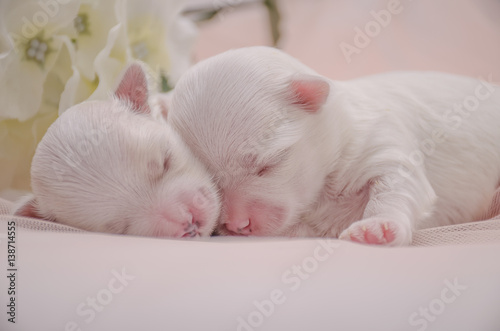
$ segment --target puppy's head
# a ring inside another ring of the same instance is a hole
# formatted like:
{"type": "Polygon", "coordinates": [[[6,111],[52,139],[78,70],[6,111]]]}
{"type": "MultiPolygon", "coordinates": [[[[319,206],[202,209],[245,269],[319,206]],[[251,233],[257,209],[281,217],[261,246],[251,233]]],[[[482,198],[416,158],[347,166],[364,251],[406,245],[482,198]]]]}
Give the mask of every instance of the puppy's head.
{"type": "Polygon", "coordinates": [[[110,100],[85,102],[69,109],[59,117],[49,129],[39,145],[32,162],[32,187],[34,196],[19,207],[16,214],[24,216],[34,216],[93,231],[155,236],[181,237],[203,235],[208,235],[212,232],[219,213],[219,200],[211,178],[201,164],[192,155],[176,133],[165,122],[153,118],[152,111],[148,103],[148,90],[145,72],[139,64],[133,64],[126,71],[114,95],[110,100]]]}
{"type": "Polygon", "coordinates": [[[296,222],[300,213],[310,205],[322,186],[324,177],[318,167],[321,151],[315,146],[317,135],[313,128],[331,89],[328,82],[294,59],[277,50],[263,47],[256,47],[230,51],[201,62],[185,74],[177,84],[172,100],[171,122],[197,157],[204,163],[215,177],[222,195],[221,233],[243,235],[278,235],[296,222]]]}

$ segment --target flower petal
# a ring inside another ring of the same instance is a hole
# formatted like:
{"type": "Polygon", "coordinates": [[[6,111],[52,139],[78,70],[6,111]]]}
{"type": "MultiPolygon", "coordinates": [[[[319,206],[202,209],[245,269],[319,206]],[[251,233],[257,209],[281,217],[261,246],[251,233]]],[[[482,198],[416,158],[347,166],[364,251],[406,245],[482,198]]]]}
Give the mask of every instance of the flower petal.
{"type": "MultiPolygon", "coordinates": [[[[17,120],[24,121],[34,116],[40,107],[43,91],[43,86],[46,79],[47,75],[57,62],[59,67],[67,63],[68,79],[71,73],[71,66],[59,56],[63,48],[65,48],[65,54],[72,54],[72,46],[67,37],[62,36],[53,38],[50,44],[51,52],[46,55],[44,65],[40,66],[36,61],[27,60],[26,58],[20,58],[16,52],[11,52],[4,58],[0,59],[2,70],[0,70],[0,99],[3,101],[0,110],[0,118],[19,119],[17,120]]],[[[58,68],[60,72],[63,68],[58,68]]]]}
{"type": "Polygon", "coordinates": [[[95,74],[94,61],[98,53],[106,46],[108,39],[107,32],[118,23],[115,12],[116,1],[107,0],[98,2],[88,0],[83,2],[78,14],[80,31],[76,40],[77,45],[76,62],[76,66],[79,68],[80,74],[84,76],[87,80],[92,81],[95,79],[95,74]]]}
{"type": "Polygon", "coordinates": [[[86,100],[95,90],[97,86],[97,82],[92,82],[81,76],[80,72],[76,66],[73,66],[73,73],[71,77],[67,80],[64,90],[61,95],[59,103],[59,114],[61,114],[69,108],[74,105],[82,102],[86,100]]]}
{"type": "Polygon", "coordinates": [[[56,35],[56,31],[62,31],[72,24],[80,3],[78,0],[70,0],[61,5],[58,1],[48,2],[29,0],[11,1],[4,4],[2,8],[8,15],[4,14],[3,32],[1,40],[3,53],[0,57],[0,98],[3,102],[0,112],[0,118],[18,119],[22,121],[26,120],[33,116],[40,107],[41,103],[44,83],[48,73],[59,58],[60,51],[64,47],[72,53],[72,44],[68,42],[70,37],[56,35]]]}
{"type": "Polygon", "coordinates": [[[134,57],[144,61],[157,73],[166,73],[170,82],[175,83],[191,64],[191,52],[197,32],[195,24],[181,14],[185,1],[181,0],[172,1],[136,0],[130,0],[127,5],[127,22],[128,26],[127,30],[130,42],[131,53],[134,57]]]}
{"type": "Polygon", "coordinates": [[[126,32],[123,24],[118,24],[109,31],[108,37],[108,41],[105,47],[97,56],[95,62],[95,68],[99,81],[97,88],[93,94],[89,98],[90,100],[103,99],[108,98],[110,91],[113,91],[117,83],[117,80],[120,74],[127,64],[132,60],[129,53],[127,51],[127,41],[126,32]]]}
{"type": "Polygon", "coordinates": [[[13,1],[9,1],[3,9],[6,14],[6,25],[8,32],[17,34],[21,38],[27,40],[33,38],[43,30],[48,35],[52,35],[65,28],[73,25],[73,20],[78,12],[80,5],[80,0],[67,0],[62,4],[58,1],[17,0],[13,1]]]}

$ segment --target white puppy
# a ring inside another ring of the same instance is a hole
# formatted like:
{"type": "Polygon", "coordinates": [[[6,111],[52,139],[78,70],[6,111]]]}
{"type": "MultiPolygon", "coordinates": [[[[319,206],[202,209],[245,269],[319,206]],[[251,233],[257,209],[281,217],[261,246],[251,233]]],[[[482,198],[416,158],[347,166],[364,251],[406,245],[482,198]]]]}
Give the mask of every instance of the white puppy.
{"type": "Polygon", "coordinates": [[[159,109],[151,108],[148,99],[147,77],[140,64],[135,63],[127,69],[113,97],[106,101],[88,101],[72,107],[62,114],[51,126],[37,148],[31,167],[33,197],[25,199],[17,209],[16,215],[37,217],[92,231],[152,236],[184,237],[207,236],[212,233],[219,214],[220,204],[218,195],[210,176],[202,165],[192,155],[180,138],[161,117],[159,109]]]}
{"type": "Polygon", "coordinates": [[[389,73],[344,82],[328,80],[281,51],[264,47],[252,47],[229,51],[199,63],[184,75],[178,83],[172,99],[170,121],[191,149],[215,176],[222,194],[221,233],[241,235],[278,235],[338,237],[371,244],[406,245],[412,241],[412,230],[477,220],[488,208],[500,178],[500,92],[498,87],[484,81],[441,73],[389,73]]]}

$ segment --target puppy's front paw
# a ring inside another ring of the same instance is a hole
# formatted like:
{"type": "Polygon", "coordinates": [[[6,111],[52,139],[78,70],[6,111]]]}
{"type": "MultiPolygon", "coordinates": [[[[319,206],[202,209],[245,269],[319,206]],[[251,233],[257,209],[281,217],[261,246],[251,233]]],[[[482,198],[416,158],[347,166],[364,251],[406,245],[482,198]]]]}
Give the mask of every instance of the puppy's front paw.
{"type": "Polygon", "coordinates": [[[405,222],[397,221],[379,217],[372,217],[367,219],[355,222],[342,232],[338,239],[349,240],[361,243],[380,245],[397,246],[403,246],[411,244],[411,229],[405,222]]]}

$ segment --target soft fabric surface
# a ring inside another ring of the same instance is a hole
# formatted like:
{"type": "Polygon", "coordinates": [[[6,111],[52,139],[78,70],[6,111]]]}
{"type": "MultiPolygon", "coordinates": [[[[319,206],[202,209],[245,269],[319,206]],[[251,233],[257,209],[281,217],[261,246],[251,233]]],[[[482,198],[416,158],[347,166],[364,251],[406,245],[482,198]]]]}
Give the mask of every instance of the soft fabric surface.
{"type": "MultiPolygon", "coordinates": [[[[18,220],[15,231],[16,267],[14,284],[5,276],[0,278],[0,287],[5,291],[10,286],[16,288],[16,324],[9,323],[5,312],[0,320],[0,330],[104,330],[265,330],[269,331],[286,330],[354,330],[479,330],[492,331],[500,329],[498,310],[500,303],[500,266],[498,259],[500,240],[498,222],[475,222],[470,233],[459,227],[439,230],[432,235],[423,231],[416,236],[425,236],[427,243],[436,244],[439,236],[441,243],[456,243],[449,246],[402,248],[386,248],[361,245],[338,240],[241,238],[224,237],[190,241],[111,235],[84,232],[72,233],[65,229],[54,228],[41,232],[38,221],[18,220]],[[456,245],[458,237],[465,243],[483,241],[491,244],[456,245]]],[[[4,215],[0,219],[1,261],[6,261],[7,221],[12,217],[4,215]]],[[[10,208],[2,202],[2,213],[10,208]]]]}
{"type": "MultiPolygon", "coordinates": [[[[488,215],[485,215],[485,220],[461,224],[425,229],[416,232],[411,246],[432,246],[453,245],[476,244],[496,243],[500,244],[500,194],[497,194],[488,215]]],[[[6,200],[0,199],[0,220],[6,221],[15,220],[18,227],[39,231],[68,232],[84,232],[84,231],[63,225],[45,221],[29,218],[8,216],[11,212],[13,203],[6,200]]]]}

